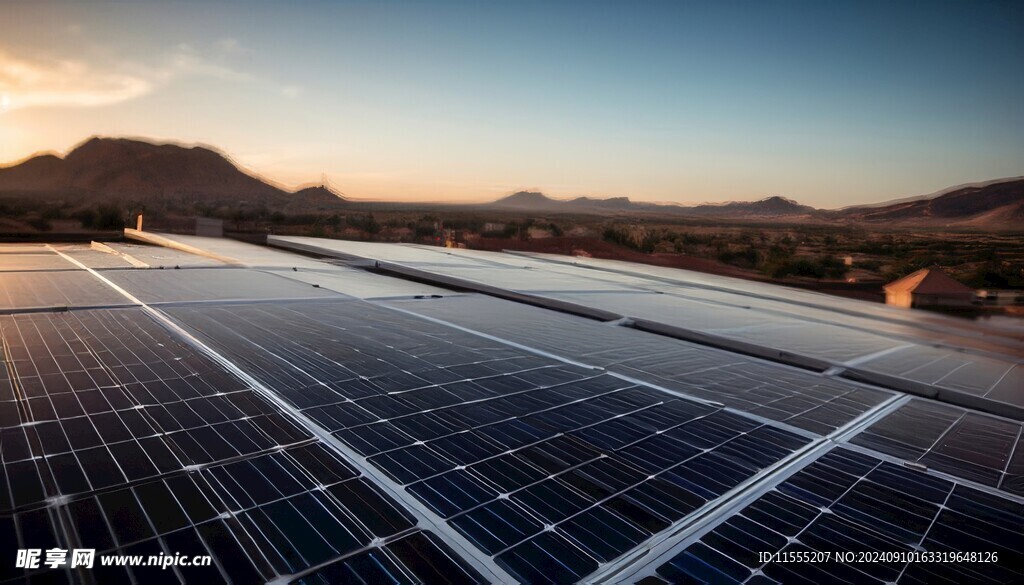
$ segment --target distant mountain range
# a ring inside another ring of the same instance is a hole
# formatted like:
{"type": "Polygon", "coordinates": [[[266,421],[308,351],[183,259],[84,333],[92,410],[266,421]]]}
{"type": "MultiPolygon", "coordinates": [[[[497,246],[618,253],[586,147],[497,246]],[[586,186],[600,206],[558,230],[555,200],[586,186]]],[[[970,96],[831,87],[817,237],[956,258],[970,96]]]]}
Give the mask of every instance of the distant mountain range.
{"type": "Polygon", "coordinates": [[[157,144],[129,139],[93,138],[78,146],[62,158],[49,154],[36,156],[10,167],[0,168],[0,197],[70,201],[79,204],[116,200],[138,203],[148,206],[189,208],[194,206],[265,207],[269,209],[290,211],[328,209],[344,203],[344,199],[322,187],[312,187],[292,193],[243,172],[223,155],[205,147],[184,147],[172,144],[157,144]]]}
{"type": "Polygon", "coordinates": [[[1021,228],[1024,224],[1024,177],[1011,178],[951,188],[923,198],[913,198],[880,205],[849,208],[834,213],[843,219],[873,222],[949,224],[965,226],[1001,226],[1021,228]]]}
{"type": "Polygon", "coordinates": [[[732,202],[691,206],[634,202],[625,197],[598,199],[583,197],[565,200],[552,199],[541,193],[525,191],[513,194],[486,205],[496,209],[513,209],[523,211],[575,213],[655,213],[674,216],[747,220],[759,220],[839,222],[879,222],[909,224],[1016,228],[1024,225],[1024,176],[950,188],[931,195],[907,198],[878,204],[852,207],[836,210],[824,210],[800,204],[786,197],[774,196],[751,202],[732,202]]]}
{"type": "MultiPolygon", "coordinates": [[[[354,204],[322,185],[291,192],[245,172],[216,150],[198,146],[188,147],[117,138],[91,138],[64,156],[40,155],[11,166],[0,168],[0,198],[64,201],[84,205],[104,201],[130,202],[155,207],[185,209],[226,207],[233,208],[264,207],[273,211],[300,212],[334,210],[354,204]]],[[[522,191],[473,208],[540,213],[561,213],[610,215],[649,214],[758,221],[817,222],[868,222],[977,227],[1018,227],[1024,224],[1024,176],[951,187],[933,194],[835,210],[820,210],[777,195],[756,201],[684,206],[631,201],[628,197],[555,199],[538,192],[522,191]]],[[[359,207],[431,206],[427,204],[371,204],[363,201],[359,207]]]]}
{"type": "Polygon", "coordinates": [[[781,217],[792,219],[796,217],[812,217],[819,212],[813,207],[801,205],[794,201],[780,196],[772,196],[755,202],[734,202],[688,206],[673,204],[659,204],[643,202],[633,202],[627,197],[617,197],[605,199],[582,197],[566,200],[553,199],[539,192],[521,191],[500,199],[486,206],[501,209],[529,210],[572,213],[603,213],[616,212],[659,213],[700,217],[760,218],[781,217]]]}

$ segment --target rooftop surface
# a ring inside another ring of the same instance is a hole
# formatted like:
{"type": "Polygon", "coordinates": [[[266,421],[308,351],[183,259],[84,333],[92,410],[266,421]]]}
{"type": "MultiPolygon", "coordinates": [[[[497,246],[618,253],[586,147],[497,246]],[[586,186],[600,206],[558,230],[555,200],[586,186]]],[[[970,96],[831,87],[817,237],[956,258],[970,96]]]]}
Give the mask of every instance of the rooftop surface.
{"type": "Polygon", "coordinates": [[[4,367],[0,373],[0,534],[8,548],[95,548],[99,554],[210,554],[212,567],[15,570],[12,558],[0,565],[0,581],[257,583],[432,582],[829,582],[1014,582],[1024,579],[1024,331],[686,271],[597,260],[299,238],[271,238],[273,249],[230,240],[134,233],[149,244],[0,245],[0,327],[4,367]],[[910,563],[898,556],[881,562],[786,563],[757,553],[836,552],[996,552],[995,562],[910,563]]]}

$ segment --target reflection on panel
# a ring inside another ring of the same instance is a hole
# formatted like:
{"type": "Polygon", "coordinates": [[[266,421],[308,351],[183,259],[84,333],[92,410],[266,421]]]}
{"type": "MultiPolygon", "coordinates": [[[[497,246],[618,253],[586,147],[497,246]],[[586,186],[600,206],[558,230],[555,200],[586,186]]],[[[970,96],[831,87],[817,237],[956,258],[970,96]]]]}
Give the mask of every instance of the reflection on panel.
{"type": "Polygon", "coordinates": [[[316,298],[338,297],[338,294],[269,273],[255,270],[222,268],[217,270],[205,269],[107,271],[104,275],[134,296],[146,303],[247,299],[316,298]]]}
{"type": "Polygon", "coordinates": [[[3,286],[0,286],[0,310],[26,309],[45,307],[91,307],[121,305],[129,304],[125,298],[102,283],[86,271],[78,270],[66,271],[37,271],[4,273],[1,277],[3,286]]]}

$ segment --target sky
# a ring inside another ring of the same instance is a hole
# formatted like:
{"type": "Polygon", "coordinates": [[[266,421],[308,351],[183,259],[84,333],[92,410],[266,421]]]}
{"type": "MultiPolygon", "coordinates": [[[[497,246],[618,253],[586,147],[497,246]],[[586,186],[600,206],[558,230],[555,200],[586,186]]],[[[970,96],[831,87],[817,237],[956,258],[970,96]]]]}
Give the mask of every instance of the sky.
{"type": "Polygon", "coordinates": [[[524,188],[556,196],[628,196],[634,200],[692,202],[758,199],[778,194],[818,207],[832,208],[933,192],[948,186],[1024,174],[1024,3],[1015,1],[929,2],[408,2],[59,2],[10,0],[0,3],[0,162],[13,162],[40,151],[64,153],[93,134],[214,145],[244,168],[288,187],[321,182],[324,176],[335,189],[359,199],[454,201],[489,200],[524,188]]]}

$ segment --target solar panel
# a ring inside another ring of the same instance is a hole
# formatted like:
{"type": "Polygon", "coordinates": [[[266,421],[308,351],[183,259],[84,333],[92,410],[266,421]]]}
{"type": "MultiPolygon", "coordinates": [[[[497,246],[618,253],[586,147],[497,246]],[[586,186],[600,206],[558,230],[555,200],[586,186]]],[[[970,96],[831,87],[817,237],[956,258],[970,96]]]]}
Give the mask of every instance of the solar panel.
{"type": "Polygon", "coordinates": [[[995,401],[1018,405],[1024,404],[1024,399],[1019,391],[1024,385],[1024,368],[1012,360],[994,356],[990,357],[966,353],[953,348],[913,347],[889,355],[881,356],[859,367],[864,369],[919,383],[940,386],[995,401]]]}
{"type": "MultiPolygon", "coordinates": [[[[0,409],[2,413],[3,478],[0,482],[0,511],[7,548],[95,548],[99,554],[212,554],[216,564],[206,568],[177,567],[158,575],[162,580],[200,582],[253,582],[300,574],[319,565],[383,548],[396,568],[415,576],[433,561],[449,562],[457,555],[417,530],[418,519],[315,437],[236,378],[168,333],[138,308],[26,314],[0,317],[4,356],[0,409]]],[[[154,568],[107,569],[101,583],[152,579],[154,568]]],[[[478,574],[463,563],[458,565],[466,581],[482,581],[478,574]]],[[[2,579],[21,575],[4,563],[2,579]]]]}
{"type": "Polygon", "coordinates": [[[176,266],[184,267],[221,267],[225,266],[224,262],[207,257],[189,253],[180,250],[158,246],[129,243],[113,242],[108,244],[111,248],[120,253],[128,255],[154,268],[172,268],[176,266]]]}
{"type": "Polygon", "coordinates": [[[52,246],[53,249],[91,268],[99,269],[131,268],[135,265],[122,255],[115,253],[107,245],[97,244],[95,248],[91,245],[81,244],[62,244],[52,246]]]}
{"type": "Polygon", "coordinates": [[[389,301],[389,305],[512,341],[699,398],[719,402],[734,408],[820,434],[827,434],[893,396],[890,392],[715,349],[619,327],[611,327],[578,317],[477,295],[461,295],[442,299],[389,301]]]}
{"type": "Polygon", "coordinates": [[[760,497],[677,552],[671,550],[644,583],[693,582],[736,583],[776,582],[795,583],[847,582],[908,583],[957,582],[1019,582],[1024,576],[1024,537],[1019,528],[1024,525],[1024,504],[838,447],[760,497]],[[937,556],[957,552],[979,553],[971,557],[937,556]],[[828,562],[817,553],[832,553],[828,562]]]}
{"type": "Polygon", "coordinates": [[[1021,480],[1024,470],[1024,450],[1022,446],[1022,423],[970,411],[949,405],[914,398],[909,403],[875,423],[853,438],[850,442],[962,478],[1024,496],[1024,485],[1021,480]]]}
{"type": "Polygon", "coordinates": [[[131,293],[142,301],[148,303],[230,300],[240,299],[321,298],[340,296],[335,293],[288,279],[272,273],[239,268],[196,268],[176,270],[172,269],[127,270],[105,271],[104,276],[131,293]]]}
{"type": "Polygon", "coordinates": [[[75,269],[74,265],[52,252],[44,249],[37,250],[0,251],[0,272],[34,271],[47,270],[64,270],[75,269]]]}
{"type": "Polygon", "coordinates": [[[532,551],[551,551],[560,547],[578,551],[582,563],[557,577],[575,581],[805,445],[809,439],[721,409],[496,343],[463,332],[356,301],[172,307],[167,312],[211,341],[217,348],[362,456],[455,528],[517,579],[531,580],[538,562],[532,551]],[[617,532],[592,534],[593,521],[616,527],[617,532]],[[514,525],[516,531],[495,536],[496,525],[514,525]]]}
{"type": "MultiPolygon", "coordinates": [[[[127,300],[86,272],[79,270],[63,270],[59,271],[35,271],[2,273],[3,285],[0,289],[0,311],[7,312],[37,308],[68,307],[96,307],[128,304],[127,300]]],[[[68,262],[68,268],[75,268],[68,262]]]]}

